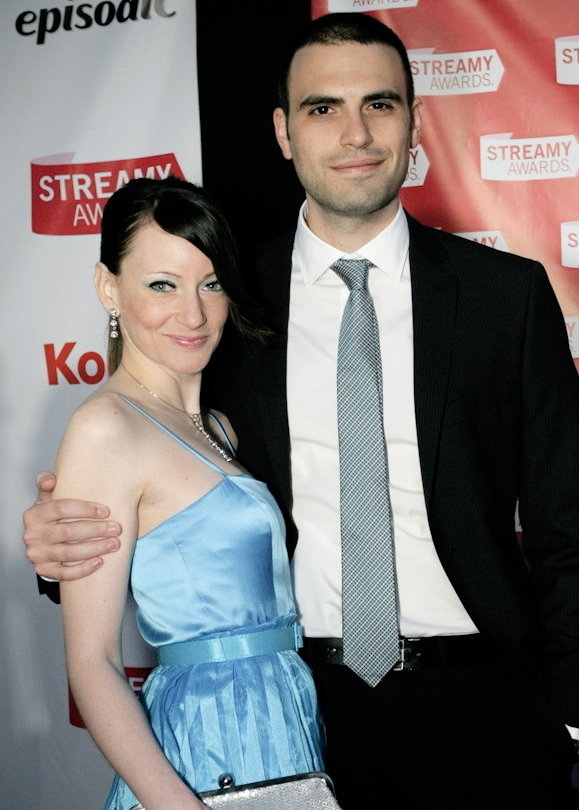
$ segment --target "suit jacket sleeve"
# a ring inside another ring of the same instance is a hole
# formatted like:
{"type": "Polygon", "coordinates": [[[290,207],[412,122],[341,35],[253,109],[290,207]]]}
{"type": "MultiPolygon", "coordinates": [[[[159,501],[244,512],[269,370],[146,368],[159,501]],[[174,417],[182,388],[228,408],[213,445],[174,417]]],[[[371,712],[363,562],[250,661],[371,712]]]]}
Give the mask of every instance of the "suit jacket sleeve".
{"type": "Polygon", "coordinates": [[[539,598],[540,616],[547,686],[569,725],[579,726],[579,379],[570,356],[567,333],[555,296],[543,268],[534,265],[535,280],[529,289],[527,329],[523,366],[521,484],[519,505],[525,555],[530,565],[533,582],[539,598]]]}
{"type": "Polygon", "coordinates": [[[49,599],[55,603],[59,604],[60,600],[59,583],[47,581],[41,577],[37,575],[37,582],[39,593],[47,595],[49,599]]]}

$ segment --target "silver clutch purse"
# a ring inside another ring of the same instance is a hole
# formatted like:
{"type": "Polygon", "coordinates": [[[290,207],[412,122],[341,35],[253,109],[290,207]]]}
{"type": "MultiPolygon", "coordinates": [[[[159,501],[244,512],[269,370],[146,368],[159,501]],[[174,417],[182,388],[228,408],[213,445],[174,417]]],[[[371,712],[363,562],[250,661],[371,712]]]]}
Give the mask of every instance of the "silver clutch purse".
{"type": "MultiPolygon", "coordinates": [[[[198,798],[211,810],[282,810],[341,810],[335,798],[333,785],[329,777],[324,772],[311,772],[299,775],[236,786],[231,776],[225,774],[220,777],[220,789],[197,794],[198,798]]],[[[139,804],[131,808],[131,810],[146,810],[139,804]]]]}
{"type": "Polygon", "coordinates": [[[253,783],[239,786],[235,786],[231,777],[225,775],[220,778],[221,789],[198,794],[199,799],[212,810],[281,810],[341,810],[335,799],[333,785],[329,777],[324,772],[311,772],[305,774],[253,783]]]}

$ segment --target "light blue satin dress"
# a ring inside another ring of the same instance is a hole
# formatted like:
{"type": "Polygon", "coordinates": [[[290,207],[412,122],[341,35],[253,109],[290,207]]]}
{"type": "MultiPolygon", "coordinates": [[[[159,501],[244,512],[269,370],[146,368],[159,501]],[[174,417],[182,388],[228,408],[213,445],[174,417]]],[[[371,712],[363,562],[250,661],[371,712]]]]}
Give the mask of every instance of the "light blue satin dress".
{"type": "MultiPolygon", "coordinates": [[[[141,636],[154,647],[192,640],[257,632],[262,629],[289,627],[296,621],[282,515],[265,485],[246,474],[228,475],[130,400],[125,400],[219,474],[222,478],[208,493],[137,540],[131,571],[131,586],[138,607],[137,620],[141,636]]],[[[295,651],[288,650],[245,658],[184,666],[157,666],[146,681],[141,697],[155,735],[169,760],[188,785],[197,792],[216,789],[220,775],[230,773],[238,784],[322,769],[323,732],[310,671],[295,651]]],[[[128,810],[139,802],[123,780],[116,775],[104,810],[128,810]]]]}

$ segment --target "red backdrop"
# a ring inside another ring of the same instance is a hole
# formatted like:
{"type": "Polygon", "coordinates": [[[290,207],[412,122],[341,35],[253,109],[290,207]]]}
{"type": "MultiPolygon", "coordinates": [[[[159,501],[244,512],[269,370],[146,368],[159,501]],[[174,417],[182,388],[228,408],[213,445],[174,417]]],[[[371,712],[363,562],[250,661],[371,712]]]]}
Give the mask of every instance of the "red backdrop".
{"type": "Polygon", "coordinates": [[[579,111],[579,5],[576,0],[475,0],[341,0],[312,0],[312,18],[333,11],[358,11],[372,14],[399,33],[409,51],[417,92],[424,99],[424,129],[420,147],[413,156],[402,200],[410,212],[426,223],[516,253],[540,260],[546,267],[566,318],[573,355],[579,368],[579,188],[577,183],[579,111]]]}

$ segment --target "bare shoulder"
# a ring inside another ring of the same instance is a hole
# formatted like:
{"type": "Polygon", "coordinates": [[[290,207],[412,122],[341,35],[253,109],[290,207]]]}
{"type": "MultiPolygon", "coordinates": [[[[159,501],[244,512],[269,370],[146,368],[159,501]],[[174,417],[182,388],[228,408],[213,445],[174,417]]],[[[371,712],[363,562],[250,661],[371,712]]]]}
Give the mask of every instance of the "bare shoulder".
{"type": "Polygon", "coordinates": [[[135,417],[130,413],[133,409],[117,395],[107,391],[99,391],[88,398],[74,412],[67,426],[58,451],[55,466],[58,481],[55,491],[56,497],[76,498],[104,503],[114,509],[118,519],[125,525],[128,519],[127,513],[122,511],[122,504],[129,503],[132,509],[143,488],[148,468],[143,462],[143,442],[138,439],[138,429],[135,417]],[[122,503],[118,502],[122,494],[122,503]]]}
{"type": "Polygon", "coordinates": [[[215,409],[208,409],[208,411],[217,421],[218,425],[214,424],[214,428],[220,427],[222,432],[224,433],[233,447],[237,449],[238,442],[236,434],[227,416],[221,412],[215,409]]]}
{"type": "Polygon", "coordinates": [[[110,431],[117,432],[130,427],[133,421],[131,411],[133,410],[118,394],[108,391],[98,391],[91,395],[79,405],[72,415],[69,424],[80,427],[89,428],[95,431],[110,431]]]}
{"type": "Polygon", "coordinates": [[[118,452],[133,444],[136,431],[136,422],[133,410],[119,395],[109,391],[99,391],[87,398],[73,413],[68,423],[63,440],[63,447],[81,440],[93,448],[101,447],[106,449],[110,452],[118,452]]]}

